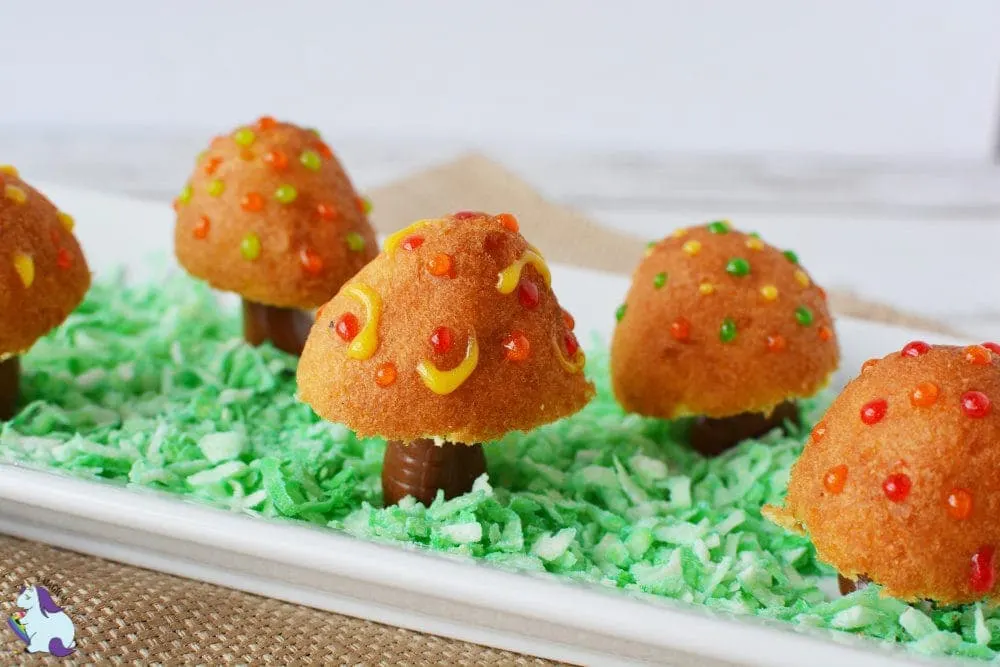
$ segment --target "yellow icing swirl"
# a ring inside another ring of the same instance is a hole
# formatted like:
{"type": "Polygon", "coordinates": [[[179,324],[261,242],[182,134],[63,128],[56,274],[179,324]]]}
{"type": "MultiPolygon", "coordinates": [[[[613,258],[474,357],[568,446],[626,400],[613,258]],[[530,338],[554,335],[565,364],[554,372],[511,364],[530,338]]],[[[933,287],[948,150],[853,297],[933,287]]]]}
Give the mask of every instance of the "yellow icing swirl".
{"type": "Polygon", "coordinates": [[[538,270],[547,286],[551,285],[551,274],[542,256],[536,250],[526,250],[520,259],[501,271],[498,275],[497,289],[502,294],[510,294],[518,286],[524,266],[529,264],[538,270]]]}
{"type": "Polygon", "coordinates": [[[345,295],[354,299],[362,305],[366,314],[366,323],[351,342],[347,349],[348,356],[354,359],[363,360],[370,358],[375,352],[379,344],[377,330],[382,310],[382,301],[380,297],[372,288],[362,284],[353,284],[345,288],[345,295]]]}
{"type": "Polygon", "coordinates": [[[572,360],[568,359],[565,355],[557,337],[553,337],[552,341],[554,350],[560,363],[567,372],[574,373],[580,372],[584,368],[586,359],[582,349],[577,350],[572,360]]]}
{"type": "Polygon", "coordinates": [[[438,219],[423,219],[417,221],[406,227],[393,233],[386,238],[384,245],[384,250],[389,256],[393,255],[405,238],[422,228],[430,224],[438,221],[438,219]]]}
{"type": "Polygon", "coordinates": [[[459,388],[469,377],[478,365],[479,351],[477,340],[474,333],[469,335],[466,355],[462,362],[453,369],[446,371],[439,370],[431,361],[423,360],[417,365],[417,371],[426,386],[435,393],[441,395],[447,395],[459,388]]]}

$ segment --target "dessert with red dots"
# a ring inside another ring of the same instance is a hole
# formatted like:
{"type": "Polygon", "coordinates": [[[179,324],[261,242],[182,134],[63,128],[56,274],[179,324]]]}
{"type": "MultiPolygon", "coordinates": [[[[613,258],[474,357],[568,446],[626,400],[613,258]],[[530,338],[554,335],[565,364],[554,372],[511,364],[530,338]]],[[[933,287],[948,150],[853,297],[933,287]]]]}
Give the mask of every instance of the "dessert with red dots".
{"type": "Polygon", "coordinates": [[[997,598],[995,548],[1000,542],[1000,480],[995,473],[1000,463],[1000,416],[992,404],[1000,395],[1000,357],[990,345],[954,346],[928,344],[919,340],[875,362],[867,362],[861,372],[833,402],[792,469],[785,507],[765,506],[765,515],[777,524],[810,536],[821,559],[835,567],[841,575],[841,589],[846,592],[870,581],[880,585],[886,594],[908,600],[928,599],[943,604],[967,603],[985,598],[997,598]]]}
{"type": "Polygon", "coordinates": [[[218,138],[199,157],[190,179],[176,199],[175,253],[188,272],[221,290],[235,292],[243,297],[244,335],[248,342],[256,345],[268,342],[292,354],[300,354],[313,319],[305,312],[329,300],[345,282],[377,254],[376,238],[367,218],[368,205],[356,192],[338,160],[316,132],[266,117],[218,138]]]}
{"type": "Polygon", "coordinates": [[[550,272],[541,254],[520,235],[515,216],[465,212],[439,219],[422,220],[387,238],[383,252],[349,281],[323,309],[310,334],[298,367],[299,396],[325,419],[345,424],[361,436],[382,436],[389,440],[382,477],[385,504],[394,504],[408,494],[429,505],[441,489],[448,499],[468,491],[487,466],[481,444],[514,431],[527,431],[579,411],[594,394],[594,386],[583,376],[585,357],[572,331],[573,319],[561,309],[550,286],[550,272]]]}
{"type": "Polygon", "coordinates": [[[689,436],[692,446],[706,455],[718,454],[742,440],[762,435],[799,417],[795,400],[813,395],[825,386],[838,364],[839,350],[824,292],[810,279],[793,251],[781,251],[763,242],[757,235],[740,232],[723,220],[681,230],[648,247],[647,254],[634,273],[631,287],[617,314],[618,321],[611,346],[612,383],[617,399],[627,411],[667,419],[693,417],[689,436]]]}
{"type": "Polygon", "coordinates": [[[73,233],[74,221],[70,215],[61,211],[42,194],[23,181],[14,167],[0,164],[0,421],[14,416],[19,392],[20,368],[19,356],[30,348],[41,337],[62,323],[81,302],[90,286],[91,275],[83,253],[73,233]]]}

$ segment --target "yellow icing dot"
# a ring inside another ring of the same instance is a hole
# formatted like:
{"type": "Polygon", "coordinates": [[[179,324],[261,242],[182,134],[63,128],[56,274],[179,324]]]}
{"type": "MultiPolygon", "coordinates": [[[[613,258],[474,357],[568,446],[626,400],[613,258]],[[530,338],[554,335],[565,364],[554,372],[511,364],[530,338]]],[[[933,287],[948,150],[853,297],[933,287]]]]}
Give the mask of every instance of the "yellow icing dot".
{"type": "Polygon", "coordinates": [[[551,285],[551,274],[543,258],[535,250],[526,250],[520,258],[512,264],[501,271],[498,275],[497,289],[502,294],[510,294],[516,288],[520,281],[521,274],[525,265],[529,264],[538,270],[547,286],[551,285]]]}
{"type": "Polygon", "coordinates": [[[702,245],[699,241],[693,240],[689,240],[683,244],[682,249],[684,252],[691,256],[697,255],[701,251],[702,245]]]}
{"type": "Polygon", "coordinates": [[[800,270],[795,270],[794,276],[797,282],[803,287],[808,287],[810,283],[810,280],[808,276],[804,271],[800,270]]]}
{"type": "Polygon", "coordinates": [[[676,238],[680,238],[685,236],[688,234],[688,230],[685,228],[679,228],[673,231],[672,236],[676,238]]]}
{"type": "Polygon", "coordinates": [[[760,291],[761,295],[767,300],[772,301],[777,299],[779,294],[778,289],[773,285],[766,285],[762,287],[761,286],[760,291]]]}
{"type": "Polygon", "coordinates": [[[356,282],[345,289],[345,294],[359,302],[365,310],[366,318],[366,323],[351,342],[347,349],[348,356],[357,360],[364,360],[370,358],[375,352],[379,343],[377,331],[382,311],[382,301],[379,295],[372,288],[356,282]]]}
{"type": "Polygon", "coordinates": [[[13,258],[14,267],[18,274],[22,282],[26,288],[30,288],[34,282],[35,276],[35,265],[31,256],[23,253],[16,253],[13,258]]]}
{"type": "Polygon", "coordinates": [[[385,252],[390,255],[394,254],[404,239],[420,229],[430,224],[438,221],[438,219],[423,219],[417,221],[406,227],[388,236],[386,239],[383,247],[385,252]]]}
{"type": "Polygon", "coordinates": [[[699,293],[702,295],[712,295],[715,291],[715,287],[710,283],[706,282],[699,285],[699,293]]]}
{"type": "Polygon", "coordinates": [[[748,237],[745,243],[746,247],[752,250],[759,251],[763,249],[764,245],[761,239],[754,237],[748,237]]]}
{"type": "Polygon", "coordinates": [[[584,368],[586,360],[585,355],[582,349],[577,349],[573,359],[571,360],[566,357],[560,344],[558,338],[553,338],[552,343],[558,360],[566,371],[572,373],[580,372],[584,368]]]}
{"type": "Polygon", "coordinates": [[[27,199],[27,193],[20,187],[12,185],[6,185],[4,188],[4,197],[18,204],[24,204],[27,199]]]}
{"type": "Polygon", "coordinates": [[[424,360],[419,363],[416,370],[421,377],[424,383],[430,390],[439,395],[447,395],[459,388],[468,378],[476,368],[478,364],[479,352],[478,344],[474,332],[469,337],[465,357],[459,365],[449,371],[440,371],[430,360],[424,360]]]}
{"type": "Polygon", "coordinates": [[[64,212],[60,212],[56,215],[58,219],[64,228],[69,232],[73,232],[75,225],[75,219],[70,215],[64,212]]]}
{"type": "Polygon", "coordinates": [[[0,166],[0,173],[2,173],[14,177],[18,177],[19,173],[17,169],[12,165],[4,164],[0,166]]]}

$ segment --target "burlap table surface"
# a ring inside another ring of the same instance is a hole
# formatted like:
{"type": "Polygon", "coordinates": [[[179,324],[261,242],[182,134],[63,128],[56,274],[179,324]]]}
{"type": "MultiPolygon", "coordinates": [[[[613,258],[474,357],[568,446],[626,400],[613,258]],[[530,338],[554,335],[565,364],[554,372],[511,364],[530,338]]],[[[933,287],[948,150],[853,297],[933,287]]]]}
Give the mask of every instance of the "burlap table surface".
{"type": "MultiPolygon", "coordinates": [[[[75,623],[78,652],[68,660],[24,654],[24,645],[5,627],[0,627],[0,664],[117,664],[454,665],[551,665],[556,663],[478,645],[400,629],[87,556],[8,536],[0,536],[0,608],[3,620],[12,613],[19,588],[26,582],[45,582],[75,623]]],[[[390,232],[415,219],[463,209],[513,212],[519,216],[524,234],[544,251],[551,261],[622,273],[629,272],[642,253],[646,241],[609,230],[568,209],[552,204],[516,176],[483,156],[471,155],[373,191],[373,221],[380,232],[390,232]]],[[[831,291],[831,304],[839,314],[953,334],[946,326],[850,295],[831,291]]]]}

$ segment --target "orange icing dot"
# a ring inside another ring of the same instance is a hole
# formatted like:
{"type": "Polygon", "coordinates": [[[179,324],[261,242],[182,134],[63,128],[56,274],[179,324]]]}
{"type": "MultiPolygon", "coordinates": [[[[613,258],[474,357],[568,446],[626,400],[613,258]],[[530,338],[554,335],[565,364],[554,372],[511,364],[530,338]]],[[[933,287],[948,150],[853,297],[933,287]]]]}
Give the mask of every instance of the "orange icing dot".
{"type": "Polygon", "coordinates": [[[682,341],[687,341],[690,337],[690,331],[691,325],[685,318],[679,318],[670,324],[670,334],[675,340],[682,341]]]}
{"type": "Polygon", "coordinates": [[[259,193],[255,192],[251,192],[244,195],[241,200],[241,208],[247,212],[258,212],[263,209],[265,202],[264,197],[259,193]]]}
{"type": "Polygon", "coordinates": [[[58,268],[65,270],[71,268],[73,261],[73,257],[71,253],[64,248],[58,248],[56,260],[58,268]]]}
{"type": "Polygon", "coordinates": [[[517,219],[513,214],[507,213],[502,213],[496,216],[497,221],[507,230],[515,233],[519,231],[519,223],[517,219]]]}
{"type": "Polygon", "coordinates": [[[395,365],[391,362],[386,362],[379,365],[376,370],[375,377],[375,381],[378,386],[385,388],[390,386],[396,382],[397,376],[397,370],[395,365]]]}
{"type": "Polygon", "coordinates": [[[880,361],[877,359],[869,359],[862,365],[861,370],[862,374],[867,372],[874,368],[880,361]]]}
{"type": "Polygon", "coordinates": [[[314,146],[323,158],[328,160],[333,158],[333,152],[326,143],[318,140],[314,146]]]}
{"type": "Polygon", "coordinates": [[[331,205],[323,203],[318,203],[316,210],[320,218],[326,220],[335,220],[338,216],[337,209],[331,205]]]}
{"type": "Polygon", "coordinates": [[[513,331],[504,338],[502,345],[505,351],[505,357],[511,361],[522,361],[526,359],[530,356],[530,343],[526,336],[520,331],[513,331]]]}
{"type": "Polygon", "coordinates": [[[571,314],[563,308],[562,315],[563,321],[566,327],[571,331],[575,329],[575,320],[571,314]]]}
{"type": "Polygon", "coordinates": [[[277,171],[281,171],[287,168],[289,163],[289,159],[285,153],[276,149],[270,151],[263,156],[264,162],[277,171]]]}
{"type": "Polygon", "coordinates": [[[772,352],[779,352],[785,350],[787,346],[787,341],[782,335],[778,334],[768,335],[766,342],[767,349],[772,352]]]}
{"type": "Polygon", "coordinates": [[[451,256],[442,252],[430,259],[427,263],[427,271],[433,275],[439,277],[454,277],[454,264],[451,256]]]}
{"type": "Polygon", "coordinates": [[[816,424],[812,430],[811,435],[812,439],[817,442],[821,441],[825,436],[827,432],[827,428],[824,421],[821,421],[816,424]]]}
{"type": "Polygon", "coordinates": [[[269,116],[262,116],[257,121],[256,125],[259,130],[264,131],[272,129],[276,126],[277,122],[273,117],[269,116]]]}
{"type": "Polygon", "coordinates": [[[936,403],[939,395],[939,387],[933,382],[926,381],[918,384],[910,393],[910,402],[915,407],[927,407],[936,403]]]}
{"type": "Polygon", "coordinates": [[[216,156],[208,158],[203,167],[203,170],[206,175],[214,175],[214,174],[223,161],[222,158],[216,156]]]}
{"type": "Polygon", "coordinates": [[[823,486],[830,494],[840,494],[845,487],[848,474],[848,469],[846,465],[841,464],[833,467],[826,472],[823,479],[823,486]]]}
{"type": "Polygon", "coordinates": [[[973,498],[970,492],[961,488],[956,488],[951,490],[946,499],[946,504],[949,515],[958,520],[962,520],[966,519],[971,515],[973,508],[973,498]]]}
{"type": "Polygon", "coordinates": [[[320,256],[314,250],[307,248],[303,248],[300,252],[299,257],[304,271],[309,274],[316,275],[322,272],[324,265],[320,256]]]}
{"type": "Polygon", "coordinates": [[[407,251],[413,251],[417,249],[422,245],[424,241],[423,237],[419,236],[410,236],[403,240],[401,244],[400,244],[403,249],[407,251]]]}
{"type": "Polygon", "coordinates": [[[194,238],[201,240],[206,238],[210,229],[210,219],[203,214],[195,224],[192,231],[194,238]]]}
{"type": "Polygon", "coordinates": [[[980,345],[973,345],[965,348],[964,351],[964,356],[965,360],[974,365],[988,365],[991,361],[991,351],[980,345]]]}
{"type": "Polygon", "coordinates": [[[820,327],[818,331],[818,335],[821,341],[826,342],[832,339],[833,335],[833,331],[828,327],[824,325],[820,327]]]}

